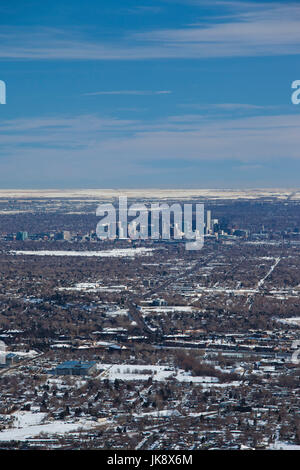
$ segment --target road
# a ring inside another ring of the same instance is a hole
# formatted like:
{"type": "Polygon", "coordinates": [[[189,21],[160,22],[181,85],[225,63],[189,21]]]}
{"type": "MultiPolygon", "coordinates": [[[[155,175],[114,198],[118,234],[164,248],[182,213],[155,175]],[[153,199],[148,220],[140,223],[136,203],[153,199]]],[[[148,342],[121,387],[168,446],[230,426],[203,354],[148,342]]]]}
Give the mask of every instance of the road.
{"type": "Polygon", "coordinates": [[[21,359],[17,364],[10,367],[6,367],[0,370],[0,375],[4,375],[7,373],[11,372],[12,370],[16,370],[21,367],[45,355],[45,353],[41,353],[33,357],[31,357],[27,359],[21,359]]]}
{"type": "Polygon", "coordinates": [[[182,272],[170,276],[161,284],[147,291],[139,297],[133,296],[126,301],[126,306],[129,312],[129,315],[132,320],[136,322],[143,335],[156,340],[160,340],[162,337],[162,332],[154,331],[147,325],[138,306],[138,304],[140,301],[150,297],[155,294],[157,294],[162,291],[170,285],[183,279],[187,279],[189,277],[196,271],[214,259],[215,259],[216,254],[214,253],[204,259],[202,258],[191,267],[188,268],[182,272]]]}

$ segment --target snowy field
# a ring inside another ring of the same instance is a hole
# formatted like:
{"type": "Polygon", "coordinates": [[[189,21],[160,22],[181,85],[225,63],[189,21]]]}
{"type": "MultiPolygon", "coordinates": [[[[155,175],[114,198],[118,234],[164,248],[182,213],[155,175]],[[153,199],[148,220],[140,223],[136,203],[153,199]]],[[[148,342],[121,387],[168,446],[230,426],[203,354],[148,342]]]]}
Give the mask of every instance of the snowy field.
{"type": "Polygon", "coordinates": [[[175,409],[176,410],[159,410],[151,412],[146,412],[132,415],[136,418],[152,417],[157,418],[162,418],[177,417],[181,416],[180,412],[179,411],[175,409]]]}
{"type": "Polygon", "coordinates": [[[34,350],[31,350],[27,352],[25,351],[13,351],[6,349],[5,352],[6,356],[8,354],[14,354],[19,357],[21,357],[24,359],[28,359],[33,358],[39,355],[39,353],[34,350]]]}
{"type": "Polygon", "coordinates": [[[117,249],[98,251],[67,251],[61,250],[57,251],[45,250],[37,250],[33,251],[27,250],[14,250],[10,251],[11,254],[16,255],[46,256],[65,256],[88,257],[133,257],[141,255],[144,256],[151,256],[153,250],[152,248],[138,247],[140,248],[117,249]]]}
{"type": "Polygon", "coordinates": [[[270,189],[265,189],[175,189],[86,189],[64,190],[44,189],[46,190],[30,190],[0,189],[0,198],[59,198],[75,198],[80,199],[92,198],[96,201],[103,199],[113,199],[120,196],[126,196],[129,198],[158,198],[165,199],[172,198],[182,199],[198,197],[217,199],[254,199],[264,197],[275,197],[283,200],[289,198],[296,200],[300,199],[300,191],[292,191],[289,189],[270,189]]]}
{"type": "Polygon", "coordinates": [[[100,282],[80,282],[82,283],[78,283],[73,287],[62,287],[57,289],[60,291],[73,291],[94,292],[120,292],[124,290],[128,290],[126,285],[107,286],[103,286],[100,282]]]}
{"type": "Polygon", "coordinates": [[[164,314],[176,312],[186,313],[190,313],[194,311],[195,309],[194,307],[190,306],[150,306],[144,307],[144,305],[141,309],[142,313],[146,315],[147,314],[164,314]]]}
{"type": "Polygon", "coordinates": [[[298,445],[287,443],[280,441],[276,441],[275,443],[270,445],[269,448],[271,450],[300,450],[300,445],[298,445]]]}
{"type": "Polygon", "coordinates": [[[300,326],[300,317],[291,317],[293,318],[277,319],[277,321],[278,321],[285,324],[292,325],[300,326]]]}
{"type": "Polygon", "coordinates": [[[13,427],[11,428],[0,431],[0,441],[9,441],[13,440],[20,441],[25,441],[31,438],[37,437],[42,434],[57,435],[64,435],[65,433],[77,431],[81,429],[88,429],[98,425],[98,422],[93,422],[81,419],[76,422],[67,422],[63,421],[45,422],[46,413],[26,411],[18,411],[13,414],[14,420],[13,427]]]}
{"type": "Polygon", "coordinates": [[[110,309],[104,313],[112,317],[117,316],[123,316],[128,315],[128,310],[126,309],[121,308],[117,306],[114,308],[110,309]]]}
{"type": "Polygon", "coordinates": [[[235,386],[240,385],[238,381],[227,383],[219,383],[219,379],[217,377],[203,376],[193,376],[181,369],[176,370],[167,366],[149,365],[131,365],[109,364],[101,364],[101,370],[103,367],[104,371],[99,376],[102,380],[107,379],[111,381],[117,380],[130,381],[147,381],[150,377],[154,381],[164,381],[172,378],[180,382],[187,382],[200,383],[205,387],[209,387],[213,386],[220,387],[235,386]]]}

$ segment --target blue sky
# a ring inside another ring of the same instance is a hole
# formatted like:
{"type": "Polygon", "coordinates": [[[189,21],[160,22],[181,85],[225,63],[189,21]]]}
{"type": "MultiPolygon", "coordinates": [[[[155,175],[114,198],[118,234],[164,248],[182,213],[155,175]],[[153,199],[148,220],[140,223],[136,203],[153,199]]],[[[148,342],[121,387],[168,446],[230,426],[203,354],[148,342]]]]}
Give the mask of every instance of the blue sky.
{"type": "Polygon", "coordinates": [[[300,105],[291,104],[291,82],[300,78],[299,62],[300,46],[300,2],[184,0],[88,0],[54,0],[34,1],[13,0],[0,2],[0,80],[7,82],[7,105],[0,105],[0,188],[200,188],[299,187],[300,154],[299,148],[300,105]]]}

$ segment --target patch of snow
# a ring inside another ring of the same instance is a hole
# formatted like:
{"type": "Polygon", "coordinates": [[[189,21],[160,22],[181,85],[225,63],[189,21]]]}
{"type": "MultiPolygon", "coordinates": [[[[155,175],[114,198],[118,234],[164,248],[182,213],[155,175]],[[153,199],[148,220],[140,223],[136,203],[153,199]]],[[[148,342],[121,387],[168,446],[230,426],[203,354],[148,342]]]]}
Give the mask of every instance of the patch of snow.
{"type": "Polygon", "coordinates": [[[132,257],[140,255],[150,255],[153,250],[152,248],[138,247],[140,248],[117,249],[98,251],[71,251],[58,250],[60,251],[52,250],[36,250],[32,251],[28,250],[11,250],[10,253],[16,255],[46,256],[65,256],[88,257],[132,257]]]}

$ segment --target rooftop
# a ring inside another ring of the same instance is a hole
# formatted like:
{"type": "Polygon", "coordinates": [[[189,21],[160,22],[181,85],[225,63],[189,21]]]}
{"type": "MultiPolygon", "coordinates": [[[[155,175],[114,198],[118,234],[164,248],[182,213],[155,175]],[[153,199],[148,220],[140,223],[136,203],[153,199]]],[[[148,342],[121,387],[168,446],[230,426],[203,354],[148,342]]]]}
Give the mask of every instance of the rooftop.
{"type": "Polygon", "coordinates": [[[61,364],[56,367],[58,369],[64,369],[68,368],[72,369],[77,368],[84,369],[88,369],[97,363],[94,361],[87,362],[75,361],[67,361],[61,364]]]}

